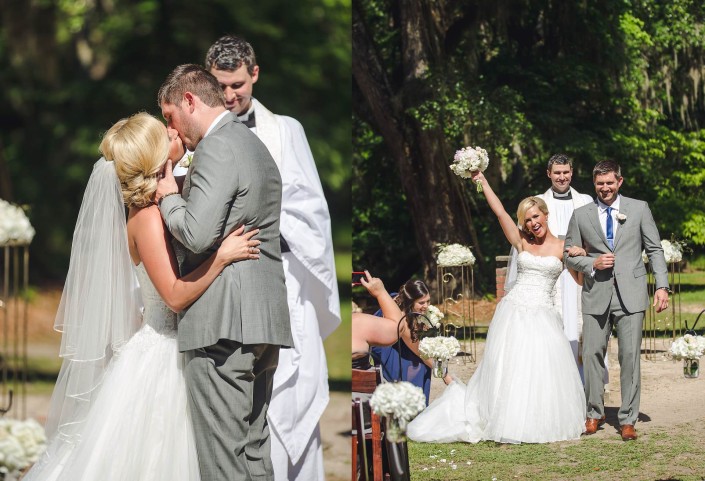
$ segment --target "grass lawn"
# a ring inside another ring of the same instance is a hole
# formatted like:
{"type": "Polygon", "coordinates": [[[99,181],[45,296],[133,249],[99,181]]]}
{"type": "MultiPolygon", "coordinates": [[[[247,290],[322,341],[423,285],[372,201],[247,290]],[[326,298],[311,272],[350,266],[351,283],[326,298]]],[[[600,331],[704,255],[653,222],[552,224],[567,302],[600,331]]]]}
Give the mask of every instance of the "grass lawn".
{"type": "Polygon", "coordinates": [[[619,480],[623,479],[701,481],[705,472],[703,453],[705,445],[701,435],[687,424],[670,430],[657,432],[641,437],[638,442],[623,443],[616,435],[613,439],[584,438],[579,441],[544,444],[530,444],[512,445],[484,442],[473,445],[464,443],[442,444],[424,444],[409,442],[410,473],[412,481],[459,480],[619,480]]]}
{"type": "Polygon", "coordinates": [[[352,259],[351,250],[336,250],[335,261],[340,299],[342,323],[324,342],[329,373],[329,384],[331,390],[344,391],[350,391],[351,369],[350,361],[351,339],[351,295],[350,278],[352,259]]]}

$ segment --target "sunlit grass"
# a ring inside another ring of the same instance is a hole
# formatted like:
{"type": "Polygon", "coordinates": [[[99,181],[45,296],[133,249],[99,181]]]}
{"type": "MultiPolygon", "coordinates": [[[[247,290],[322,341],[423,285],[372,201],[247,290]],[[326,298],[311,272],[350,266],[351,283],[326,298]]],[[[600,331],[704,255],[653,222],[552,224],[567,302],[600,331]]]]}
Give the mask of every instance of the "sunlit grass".
{"type": "Polygon", "coordinates": [[[508,445],[486,442],[475,444],[456,443],[450,444],[424,444],[409,442],[409,454],[412,481],[461,480],[566,480],[677,479],[681,481],[702,481],[702,453],[705,448],[705,442],[691,425],[683,425],[664,431],[642,435],[637,442],[623,443],[617,434],[611,439],[584,437],[579,440],[547,444],[532,444],[508,445]]]}

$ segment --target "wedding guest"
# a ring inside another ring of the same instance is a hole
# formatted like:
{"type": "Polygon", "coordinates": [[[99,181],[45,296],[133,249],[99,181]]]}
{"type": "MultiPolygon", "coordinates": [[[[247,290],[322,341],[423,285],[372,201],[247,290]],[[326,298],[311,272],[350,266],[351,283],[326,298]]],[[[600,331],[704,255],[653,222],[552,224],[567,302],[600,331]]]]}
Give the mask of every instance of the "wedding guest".
{"type": "MultiPolygon", "coordinates": [[[[369,364],[369,358],[373,348],[391,346],[390,349],[398,349],[394,346],[400,338],[405,347],[429,369],[432,367],[432,360],[428,359],[424,360],[420,357],[419,346],[418,330],[424,328],[419,326],[419,321],[416,316],[406,316],[400,305],[404,305],[424,311],[428,308],[429,297],[423,296],[414,300],[409,299],[397,301],[388,293],[381,279],[372,276],[365,270],[365,277],[361,279],[361,283],[376,300],[380,308],[381,316],[362,313],[352,313],[352,342],[353,364],[354,369],[369,364]]],[[[421,283],[416,285],[417,290],[428,288],[420,281],[410,281],[410,284],[421,283]]],[[[444,379],[447,385],[452,379],[448,374],[444,379]]],[[[399,378],[390,377],[385,379],[392,381],[399,378]]]]}
{"type": "Polygon", "coordinates": [[[646,202],[623,196],[619,193],[623,180],[620,166],[614,161],[606,160],[598,163],[593,170],[593,179],[597,196],[596,201],[575,210],[570,221],[565,242],[566,246],[583,246],[587,253],[574,257],[564,255],[566,265],[584,274],[584,283],[582,292],[583,330],[583,360],[585,368],[585,392],[587,407],[586,434],[593,434],[605,420],[603,378],[605,367],[604,359],[609,334],[615,327],[619,341],[618,357],[620,366],[621,405],[617,414],[622,440],[627,441],[637,439],[635,425],[639,415],[640,393],[640,355],[643,318],[649,303],[647,287],[647,272],[641,254],[643,249],[648,257],[655,279],[655,290],[653,304],[657,313],[667,308],[669,289],[666,264],[658,230],[650,209],[646,202]]]}
{"type": "Polygon", "coordinates": [[[217,40],[209,49],[205,58],[205,68],[216,77],[224,93],[226,109],[235,114],[266,146],[278,166],[282,180],[282,195],[280,229],[282,258],[286,280],[288,304],[294,339],[294,348],[280,351],[279,364],[274,376],[272,399],[267,413],[271,430],[271,456],[277,481],[310,480],[324,480],[323,457],[319,426],[319,420],[329,401],[327,364],[322,341],[341,324],[339,299],[333,249],[330,215],[314,160],[302,125],[294,118],[274,114],[253,96],[253,90],[261,72],[252,46],[245,39],[232,35],[226,35],[217,40]]]}
{"type": "MultiPolygon", "coordinates": [[[[424,360],[404,343],[399,346],[394,345],[385,347],[381,346],[372,347],[371,354],[376,364],[381,365],[383,377],[388,381],[394,381],[401,380],[410,382],[423,390],[426,397],[426,405],[429,401],[431,382],[431,369],[428,362],[424,360]]],[[[422,280],[410,280],[401,286],[398,293],[391,295],[405,317],[407,325],[410,330],[412,342],[418,340],[417,332],[419,328],[419,321],[423,321],[423,317],[418,316],[414,313],[425,314],[430,304],[430,298],[429,289],[422,280]]],[[[374,315],[382,315],[381,309],[374,315]]]]}

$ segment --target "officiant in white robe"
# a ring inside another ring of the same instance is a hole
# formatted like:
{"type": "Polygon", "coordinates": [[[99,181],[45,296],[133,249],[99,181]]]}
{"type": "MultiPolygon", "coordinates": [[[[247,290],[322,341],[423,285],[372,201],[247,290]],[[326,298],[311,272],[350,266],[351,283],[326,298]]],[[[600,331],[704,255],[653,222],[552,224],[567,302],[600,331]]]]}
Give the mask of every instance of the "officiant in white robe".
{"type": "MultiPolygon", "coordinates": [[[[582,378],[582,365],[579,361],[579,346],[582,330],[581,288],[575,281],[566,268],[556,282],[556,305],[561,307],[564,332],[569,341],[582,378]]],[[[556,236],[562,239],[565,238],[569,222],[574,210],[593,201],[589,195],[581,194],[571,187],[565,194],[558,194],[551,188],[544,193],[537,196],[545,201],[549,209],[548,224],[549,230],[556,236]]]]}
{"type": "Polygon", "coordinates": [[[272,435],[272,454],[276,480],[324,480],[319,424],[319,420],[329,401],[327,365],[322,341],[340,325],[340,309],[334,260],[330,219],[328,209],[314,161],[303,127],[294,118],[273,114],[253,97],[251,109],[243,118],[254,113],[255,124],[251,129],[266,145],[280,169],[283,186],[282,209],[280,231],[290,251],[282,253],[295,348],[280,351],[279,366],[275,374],[272,399],[268,413],[272,435]],[[279,468],[290,462],[289,473],[282,473],[279,468]]]}

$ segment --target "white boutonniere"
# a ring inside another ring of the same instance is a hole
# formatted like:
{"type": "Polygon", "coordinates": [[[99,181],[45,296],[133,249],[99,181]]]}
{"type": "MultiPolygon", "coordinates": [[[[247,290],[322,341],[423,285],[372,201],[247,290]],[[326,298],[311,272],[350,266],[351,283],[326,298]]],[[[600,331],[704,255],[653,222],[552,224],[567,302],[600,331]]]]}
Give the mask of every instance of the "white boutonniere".
{"type": "Polygon", "coordinates": [[[616,216],[617,221],[621,224],[623,224],[627,219],[627,218],[626,214],[621,213],[617,213],[616,216]]]}
{"type": "Polygon", "coordinates": [[[178,164],[178,165],[182,167],[187,168],[191,165],[193,154],[187,154],[182,158],[178,164]]]}

